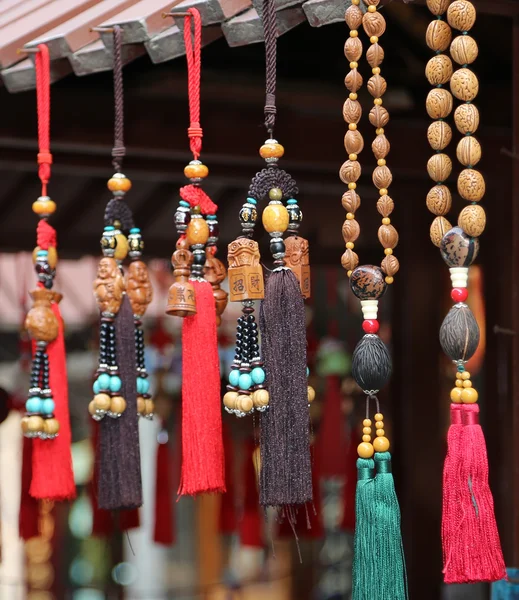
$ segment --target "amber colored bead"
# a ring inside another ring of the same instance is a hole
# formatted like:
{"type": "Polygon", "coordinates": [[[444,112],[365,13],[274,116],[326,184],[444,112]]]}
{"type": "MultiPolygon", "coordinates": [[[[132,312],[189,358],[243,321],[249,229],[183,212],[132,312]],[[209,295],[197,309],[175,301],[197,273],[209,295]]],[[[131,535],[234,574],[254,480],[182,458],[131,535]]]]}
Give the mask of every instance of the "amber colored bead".
{"type": "Polygon", "coordinates": [[[392,276],[388,276],[384,278],[386,279],[385,280],[386,284],[390,285],[394,282],[394,278],[392,276]]]}
{"type": "Polygon", "coordinates": [[[145,407],[146,407],[145,403],[145,399],[141,396],[140,395],[137,399],[137,410],[138,414],[143,415],[145,414],[145,407]]]}
{"type": "Polygon", "coordinates": [[[380,166],[385,166],[386,164],[386,160],[384,159],[378,159],[377,161],[377,165],[380,166]]]}
{"type": "Polygon", "coordinates": [[[56,203],[49,198],[44,196],[39,198],[32,204],[32,208],[33,212],[40,216],[46,215],[50,215],[54,213],[56,209],[56,203]]]}
{"type": "Polygon", "coordinates": [[[309,403],[313,402],[313,401],[315,398],[316,394],[314,389],[312,386],[308,386],[307,390],[308,400],[309,403]]]}
{"type": "Polygon", "coordinates": [[[376,36],[371,36],[370,39],[370,43],[373,44],[374,44],[378,43],[379,38],[376,36]]]}
{"type": "Polygon", "coordinates": [[[100,393],[95,396],[94,399],[95,406],[97,410],[105,410],[105,411],[109,410],[111,402],[111,398],[108,394],[100,393]]]}
{"type": "Polygon", "coordinates": [[[368,12],[375,13],[377,9],[376,6],[372,5],[369,5],[368,8],[368,12]]]}
{"type": "Polygon", "coordinates": [[[346,218],[348,220],[353,220],[355,216],[354,213],[347,213],[346,218]]]}
{"type": "Polygon", "coordinates": [[[126,403],[125,399],[121,396],[115,396],[111,398],[110,409],[111,412],[117,414],[121,414],[125,411],[126,407],[126,403]]]}
{"type": "Polygon", "coordinates": [[[258,389],[252,394],[254,406],[261,407],[268,406],[269,402],[269,392],[265,389],[258,389]]]}
{"type": "Polygon", "coordinates": [[[354,38],[357,37],[358,37],[358,31],[356,30],[351,30],[350,33],[350,37],[354,38]]]}
{"type": "Polygon", "coordinates": [[[281,144],[277,143],[266,143],[260,147],[259,153],[261,157],[265,159],[268,158],[281,158],[284,154],[284,148],[281,144]]]}
{"type": "Polygon", "coordinates": [[[202,179],[207,177],[209,173],[209,170],[207,166],[201,163],[199,164],[188,164],[184,169],[184,175],[189,179],[193,179],[200,178],[202,179]]]}
{"type": "Polygon", "coordinates": [[[363,426],[368,427],[372,425],[372,421],[369,419],[364,419],[363,422],[363,426]]]}
{"type": "Polygon", "coordinates": [[[466,388],[462,389],[461,395],[461,399],[463,403],[472,404],[472,403],[476,403],[478,399],[478,393],[476,389],[471,387],[472,388],[466,388]]]}
{"type": "Polygon", "coordinates": [[[356,161],[358,158],[357,154],[353,153],[349,154],[349,157],[348,157],[350,161],[356,161]]]}
{"type": "Polygon", "coordinates": [[[382,98],[375,98],[374,100],[374,104],[380,106],[384,103],[383,102],[382,98]]]}
{"type": "Polygon", "coordinates": [[[351,277],[352,272],[353,272],[352,270],[348,270],[347,273],[347,277],[351,277]]]}
{"type": "Polygon", "coordinates": [[[287,210],[283,204],[270,204],[263,210],[262,219],[263,225],[266,231],[270,233],[275,232],[283,233],[287,229],[289,222],[289,215],[287,210]]]}
{"type": "Polygon", "coordinates": [[[27,427],[27,431],[33,433],[40,432],[44,430],[44,419],[37,415],[32,415],[28,417],[27,427]]]}
{"type": "Polygon", "coordinates": [[[386,217],[385,216],[382,220],[382,223],[386,225],[389,225],[391,223],[390,218],[386,217]]]}
{"type": "Polygon", "coordinates": [[[349,95],[349,99],[355,101],[353,100],[357,100],[358,96],[357,93],[351,92],[349,95]]]}
{"type": "Polygon", "coordinates": [[[362,437],[362,441],[365,442],[371,442],[371,436],[369,435],[363,435],[362,437]]]}
{"type": "Polygon", "coordinates": [[[459,388],[463,387],[463,381],[461,379],[457,379],[455,385],[459,388]]]}
{"type": "Polygon", "coordinates": [[[364,427],[363,430],[363,434],[371,434],[372,430],[371,431],[371,427],[364,427]]]}
{"type": "Polygon", "coordinates": [[[457,380],[461,380],[463,379],[462,374],[463,373],[457,372],[456,374],[456,378],[457,380]]]}
{"type": "Polygon", "coordinates": [[[384,429],[378,429],[376,432],[377,437],[381,437],[385,435],[385,433],[384,429]]]}
{"type": "Polygon", "coordinates": [[[206,244],[208,240],[209,236],[209,228],[205,218],[192,218],[189,223],[187,227],[186,234],[186,240],[190,246],[197,244],[206,244]]]}
{"type": "Polygon", "coordinates": [[[387,255],[392,255],[393,253],[393,249],[391,248],[385,248],[384,250],[384,254],[387,255]]]}
{"type": "Polygon", "coordinates": [[[224,406],[233,411],[236,407],[236,403],[238,396],[238,392],[230,391],[229,391],[224,395],[223,400],[223,402],[224,406]]]}
{"type": "Polygon", "coordinates": [[[472,386],[472,382],[469,380],[464,380],[462,384],[463,386],[463,388],[471,388],[472,386]]]}
{"type": "Polygon", "coordinates": [[[381,127],[376,129],[376,134],[379,135],[383,135],[384,133],[384,129],[381,127]]]}
{"type": "Polygon", "coordinates": [[[153,400],[149,399],[145,399],[145,414],[147,415],[151,415],[154,413],[155,407],[153,400]]]}
{"type": "Polygon", "coordinates": [[[460,375],[461,375],[461,379],[464,380],[470,379],[471,374],[467,371],[463,371],[460,375]]]}
{"type": "Polygon", "coordinates": [[[131,180],[124,176],[116,176],[121,174],[115,174],[117,175],[108,180],[107,185],[108,189],[112,192],[121,192],[126,193],[131,189],[132,185],[131,180]]]}
{"type": "Polygon", "coordinates": [[[346,244],[346,248],[349,249],[353,249],[354,247],[354,243],[352,242],[347,242],[346,244]]]}
{"type": "Polygon", "coordinates": [[[461,403],[462,401],[462,388],[458,387],[456,387],[451,390],[450,394],[450,398],[453,403],[461,403]]]}
{"type": "Polygon", "coordinates": [[[383,421],[383,414],[381,413],[376,413],[374,417],[375,421],[383,421]]]}
{"type": "Polygon", "coordinates": [[[382,421],[377,421],[375,425],[375,426],[377,430],[379,429],[383,429],[384,425],[382,421]]]}
{"type": "Polygon", "coordinates": [[[382,436],[383,437],[378,437],[373,441],[373,445],[375,452],[387,452],[389,449],[390,445],[389,441],[386,437],[382,436]]]}
{"type": "Polygon", "coordinates": [[[58,420],[54,418],[44,419],[44,427],[43,431],[48,435],[53,435],[53,436],[57,435],[60,429],[60,424],[58,420]]]}
{"type": "Polygon", "coordinates": [[[372,444],[368,442],[363,442],[358,445],[357,449],[358,455],[361,458],[367,459],[372,457],[374,453],[374,448],[372,444]]]}
{"type": "Polygon", "coordinates": [[[128,240],[124,234],[120,233],[115,235],[115,238],[117,242],[114,254],[114,259],[123,261],[128,255],[129,247],[128,240]]]}

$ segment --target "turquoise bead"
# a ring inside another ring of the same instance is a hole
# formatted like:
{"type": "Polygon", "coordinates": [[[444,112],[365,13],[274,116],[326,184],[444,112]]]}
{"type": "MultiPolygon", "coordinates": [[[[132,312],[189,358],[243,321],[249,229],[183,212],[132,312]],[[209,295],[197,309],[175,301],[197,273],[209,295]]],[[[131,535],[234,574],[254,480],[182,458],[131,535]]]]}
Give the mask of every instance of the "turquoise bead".
{"type": "Polygon", "coordinates": [[[142,394],[143,393],[142,388],[142,383],[143,379],[141,377],[137,377],[136,382],[136,390],[138,394],[142,394]]]}
{"type": "Polygon", "coordinates": [[[95,395],[99,394],[101,390],[100,385],[98,380],[96,380],[93,385],[93,391],[95,395]]]}
{"type": "Polygon", "coordinates": [[[119,376],[111,376],[110,379],[109,388],[111,392],[119,392],[122,386],[122,382],[119,376]]]}
{"type": "Polygon", "coordinates": [[[297,200],[295,199],[289,199],[288,201],[287,199],[287,204],[292,205],[297,204],[297,200]]]}
{"type": "Polygon", "coordinates": [[[141,384],[142,394],[147,394],[149,390],[150,386],[149,380],[145,378],[141,378],[141,384]]]}
{"type": "Polygon", "coordinates": [[[103,390],[109,390],[110,388],[110,384],[111,380],[110,376],[106,373],[102,373],[98,378],[97,381],[99,385],[100,391],[103,390]]]}
{"type": "Polygon", "coordinates": [[[230,372],[229,377],[229,382],[233,387],[237,387],[239,383],[240,375],[240,371],[236,369],[235,369],[230,372]]]}
{"type": "Polygon", "coordinates": [[[42,410],[41,412],[46,415],[54,413],[55,407],[55,402],[51,399],[44,399],[42,403],[42,410]]]}
{"type": "Polygon", "coordinates": [[[253,198],[249,197],[247,199],[247,203],[249,203],[255,205],[257,204],[257,200],[253,198]]]}
{"type": "Polygon", "coordinates": [[[39,397],[30,397],[26,402],[26,408],[27,412],[32,413],[41,413],[42,411],[42,406],[43,402],[41,398],[39,397]]]}
{"type": "Polygon", "coordinates": [[[252,370],[251,375],[252,381],[256,384],[262,384],[265,380],[265,371],[260,367],[256,367],[252,370]]]}
{"type": "Polygon", "coordinates": [[[239,378],[238,387],[242,390],[248,390],[252,385],[252,378],[250,374],[248,373],[242,373],[239,378]]]}
{"type": "Polygon", "coordinates": [[[308,377],[310,373],[310,370],[308,366],[306,369],[306,376],[308,377]]]}

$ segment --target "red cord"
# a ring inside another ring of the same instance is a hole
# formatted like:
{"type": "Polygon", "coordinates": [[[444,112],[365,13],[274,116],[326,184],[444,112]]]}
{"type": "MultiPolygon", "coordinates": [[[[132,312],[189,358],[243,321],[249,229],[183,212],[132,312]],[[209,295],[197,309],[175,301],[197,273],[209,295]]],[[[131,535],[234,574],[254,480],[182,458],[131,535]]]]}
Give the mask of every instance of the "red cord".
{"type": "Polygon", "coordinates": [[[190,140],[190,148],[196,161],[199,157],[202,147],[202,141],[203,131],[200,124],[200,84],[201,62],[201,35],[202,27],[200,13],[196,8],[188,8],[184,30],[184,39],[185,43],[188,68],[188,85],[190,120],[190,125],[188,129],[188,136],[190,140]],[[191,35],[191,20],[193,20],[194,26],[194,44],[191,35]]]}
{"type": "Polygon", "coordinates": [[[39,51],[36,55],[36,82],[37,102],[38,124],[38,135],[39,151],[37,159],[39,166],[39,177],[42,183],[42,196],[47,196],[47,185],[51,175],[52,154],[50,152],[50,61],[48,48],[44,43],[37,46],[39,51]]]}

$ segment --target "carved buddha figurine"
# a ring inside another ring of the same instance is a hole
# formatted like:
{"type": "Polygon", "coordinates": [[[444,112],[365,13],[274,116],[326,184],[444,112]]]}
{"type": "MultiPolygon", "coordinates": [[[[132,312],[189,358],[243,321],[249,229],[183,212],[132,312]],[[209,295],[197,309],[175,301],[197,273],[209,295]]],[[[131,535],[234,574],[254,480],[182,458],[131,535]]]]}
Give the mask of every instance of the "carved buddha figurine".
{"type": "Polygon", "coordinates": [[[260,264],[260,254],[257,242],[248,238],[239,238],[228,245],[228,259],[229,267],[228,274],[230,294],[230,300],[234,302],[246,300],[259,300],[264,298],[264,284],[262,267],[260,264]]]}
{"type": "Polygon", "coordinates": [[[217,321],[217,326],[221,325],[221,317],[228,303],[228,293],[221,289],[220,285],[224,280],[227,274],[226,269],[223,263],[213,255],[209,249],[206,249],[206,261],[204,267],[204,278],[212,285],[214,298],[215,298],[217,321]]]}
{"type": "Polygon", "coordinates": [[[130,263],[126,279],[126,289],[134,315],[140,317],[144,315],[148,306],[151,302],[153,297],[153,290],[151,284],[147,267],[145,263],[141,261],[134,261],[130,263]]]}
{"type": "Polygon", "coordinates": [[[120,308],[125,288],[124,280],[119,268],[114,258],[104,257],[99,262],[97,273],[97,277],[94,282],[94,294],[100,311],[103,313],[117,314],[120,308]]]}
{"type": "Polygon", "coordinates": [[[309,246],[308,240],[298,236],[289,236],[284,240],[286,252],[285,259],[285,265],[291,269],[296,276],[300,284],[302,294],[305,299],[310,297],[311,290],[310,279],[309,246]]]}

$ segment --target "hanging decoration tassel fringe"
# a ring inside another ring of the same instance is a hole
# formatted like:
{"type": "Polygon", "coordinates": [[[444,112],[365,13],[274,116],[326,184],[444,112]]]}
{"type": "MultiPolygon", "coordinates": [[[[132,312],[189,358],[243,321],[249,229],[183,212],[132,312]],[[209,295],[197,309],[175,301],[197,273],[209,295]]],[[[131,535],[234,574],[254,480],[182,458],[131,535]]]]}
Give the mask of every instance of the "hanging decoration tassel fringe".
{"type": "Polygon", "coordinates": [[[19,522],[19,535],[21,539],[26,540],[39,535],[39,501],[30,495],[29,491],[32,478],[32,454],[33,450],[32,446],[33,442],[29,438],[25,437],[23,442],[20,499],[19,522]]]}
{"type": "Polygon", "coordinates": [[[167,546],[173,545],[175,540],[174,529],[174,517],[172,477],[172,466],[170,458],[169,437],[165,429],[159,433],[159,442],[157,447],[155,485],[155,504],[154,542],[167,546]]]}
{"type": "Polygon", "coordinates": [[[374,485],[375,471],[375,464],[373,459],[357,458],[357,469],[358,477],[355,498],[355,529],[352,574],[353,587],[352,592],[352,600],[363,600],[377,598],[377,579],[379,574],[377,570],[375,549],[378,542],[375,533],[376,524],[374,515],[375,499],[375,489],[374,485]]]}

